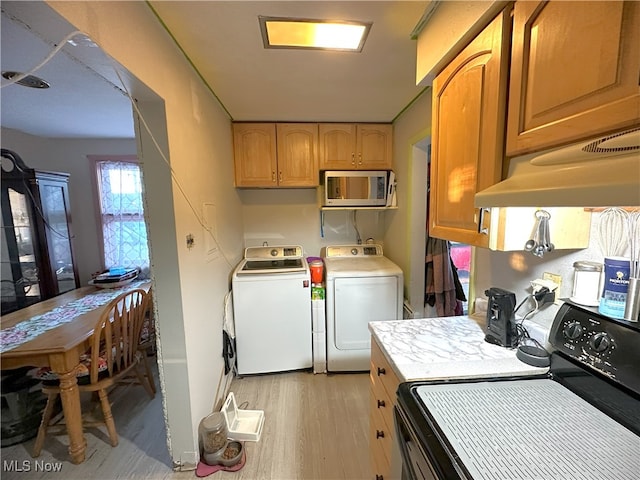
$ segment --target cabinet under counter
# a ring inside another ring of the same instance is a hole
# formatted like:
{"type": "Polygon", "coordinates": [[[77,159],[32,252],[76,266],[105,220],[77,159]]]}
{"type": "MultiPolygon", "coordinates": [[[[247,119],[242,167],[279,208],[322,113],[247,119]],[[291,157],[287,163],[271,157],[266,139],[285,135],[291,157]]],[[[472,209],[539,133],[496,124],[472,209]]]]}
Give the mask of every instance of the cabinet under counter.
{"type": "Polygon", "coordinates": [[[372,335],[370,380],[371,386],[370,419],[370,453],[373,478],[380,480],[398,477],[399,464],[392,413],[399,383],[418,380],[434,380],[452,378],[491,378],[545,373],[548,369],[529,366],[516,358],[516,351],[492,344],[484,341],[485,332],[477,322],[467,316],[369,322],[369,329],[372,335]]]}

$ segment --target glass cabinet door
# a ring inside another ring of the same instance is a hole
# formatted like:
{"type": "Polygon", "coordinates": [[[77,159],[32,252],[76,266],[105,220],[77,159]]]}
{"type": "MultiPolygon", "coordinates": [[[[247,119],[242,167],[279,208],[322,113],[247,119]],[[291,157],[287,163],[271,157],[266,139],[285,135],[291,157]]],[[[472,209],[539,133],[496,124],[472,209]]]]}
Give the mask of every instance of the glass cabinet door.
{"type": "Polygon", "coordinates": [[[53,279],[59,294],[76,288],[76,282],[72,254],[70,234],[68,223],[68,201],[65,194],[64,185],[39,180],[42,211],[49,251],[53,279]]]}
{"type": "Polygon", "coordinates": [[[36,258],[36,235],[31,217],[26,195],[8,187],[3,193],[3,217],[2,240],[2,282],[1,297],[3,313],[28,306],[41,300],[41,295],[36,258]]]}

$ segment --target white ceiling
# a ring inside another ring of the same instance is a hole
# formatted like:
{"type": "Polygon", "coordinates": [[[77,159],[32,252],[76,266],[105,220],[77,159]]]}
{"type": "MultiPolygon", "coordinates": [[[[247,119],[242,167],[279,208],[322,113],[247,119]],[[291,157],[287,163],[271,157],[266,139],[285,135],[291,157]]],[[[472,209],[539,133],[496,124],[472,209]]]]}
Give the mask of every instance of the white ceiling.
{"type": "MultiPolygon", "coordinates": [[[[272,121],[308,121],[391,122],[424,88],[415,85],[416,43],[409,36],[422,17],[428,1],[149,1],[150,5],[227,111],[233,120],[272,121]],[[369,21],[373,24],[362,53],[298,50],[264,49],[258,21],[258,15],[316,19],[369,21]]],[[[0,89],[1,125],[33,135],[56,138],[130,138],[134,136],[131,107],[124,93],[116,87],[120,82],[110,74],[89,69],[84,63],[83,55],[103,55],[98,47],[79,49],[67,45],[35,73],[52,84],[49,90],[35,90],[12,84],[0,89]]],[[[61,40],[75,29],[42,2],[18,2],[2,1],[1,50],[1,70],[29,71],[44,60],[61,40]]]]}

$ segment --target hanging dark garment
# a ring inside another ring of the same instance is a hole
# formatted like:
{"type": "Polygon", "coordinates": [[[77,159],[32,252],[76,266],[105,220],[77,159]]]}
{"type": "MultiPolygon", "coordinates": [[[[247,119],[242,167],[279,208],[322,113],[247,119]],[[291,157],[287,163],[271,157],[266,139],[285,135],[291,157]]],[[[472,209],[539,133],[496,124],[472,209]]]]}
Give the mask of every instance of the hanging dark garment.
{"type": "Polygon", "coordinates": [[[426,243],[425,266],[425,281],[426,285],[425,296],[425,303],[435,308],[438,316],[453,316],[462,314],[461,302],[467,300],[457,274],[457,270],[450,257],[449,241],[428,237],[426,243]]]}

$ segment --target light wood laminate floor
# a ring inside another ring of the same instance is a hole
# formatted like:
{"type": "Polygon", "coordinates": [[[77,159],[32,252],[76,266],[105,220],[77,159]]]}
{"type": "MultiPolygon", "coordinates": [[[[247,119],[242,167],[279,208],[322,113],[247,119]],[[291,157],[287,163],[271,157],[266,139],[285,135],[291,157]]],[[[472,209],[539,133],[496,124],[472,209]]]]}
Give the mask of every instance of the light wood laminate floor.
{"type": "MultiPolygon", "coordinates": [[[[235,378],[230,386],[242,408],[265,410],[265,422],[261,440],[257,442],[245,442],[246,464],[239,472],[218,472],[204,478],[223,480],[332,480],[336,479],[355,480],[370,478],[368,439],[369,411],[369,378],[367,373],[318,375],[308,372],[283,373],[235,378]]],[[[140,386],[124,386],[114,390],[110,396],[119,437],[119,446],[110,447],[105,429],[89,429],[85,434],[87,445],[86,461],[80,465],[73,465],[68,460],[66,436],[48,436],[40,457],[32,459],[33,440],[1,449],[0,477],[4,480],[48,479],[83,480],[141,479],[176,480],[197,478],[194,471],[176,472],[172,470],[167,446],[160,393],[152,401],[140,386]]]]}

